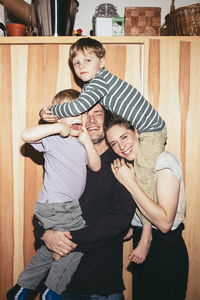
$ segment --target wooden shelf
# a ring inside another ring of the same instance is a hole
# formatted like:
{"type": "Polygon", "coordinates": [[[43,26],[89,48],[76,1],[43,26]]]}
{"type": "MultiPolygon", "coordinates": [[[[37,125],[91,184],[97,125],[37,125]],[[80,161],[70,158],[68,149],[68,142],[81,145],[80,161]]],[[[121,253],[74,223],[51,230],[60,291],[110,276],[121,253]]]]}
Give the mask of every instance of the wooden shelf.
{"type": "MultiPolygon", "coordinates": [[[[105,44],[138,44],[143,44],[146,40],[153,39],[168,40],[172,39],[172,40],[176,39],[177,40],[190,41],[199,40],[200,42],[200,36],[122,36],[118,36],[114,37],[106,36],[105,37],[101,36],[93,36],[95,37],[90,37],[96,39],[100,41],[105,44]]],[[[81,37],[71,36],[61,36],[57,37],[47,36],[39,36],[35,37],[0,37],[0,44],[71,44],[75,42],[76,40],[80,38],[81,37]]]]}

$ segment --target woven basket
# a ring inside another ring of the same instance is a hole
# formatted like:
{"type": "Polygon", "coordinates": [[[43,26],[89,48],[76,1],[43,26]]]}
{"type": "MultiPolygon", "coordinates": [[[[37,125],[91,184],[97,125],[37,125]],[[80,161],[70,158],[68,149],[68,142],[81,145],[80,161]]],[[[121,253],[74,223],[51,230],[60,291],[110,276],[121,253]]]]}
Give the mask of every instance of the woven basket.
{"type": "Polygon", "coordinates": [[[172,0],[171,3],[170,12],[165,18],[165,22],[161,27],[160,34],[162,35],[177,36],[196,36],[200,35],[200,3],[194,4],[187,6],[181,7],[177,9],[176,10],[174,5],[175,1],[176,0],[172,0]]]}
{"type": "Polygon", "coordinates": [[[136,36],[140,35],[145,36],[149,36],[160,35],[161,15],[161,8],[157,7],[125,7],[125,35],[128,36],[136,36]]]}

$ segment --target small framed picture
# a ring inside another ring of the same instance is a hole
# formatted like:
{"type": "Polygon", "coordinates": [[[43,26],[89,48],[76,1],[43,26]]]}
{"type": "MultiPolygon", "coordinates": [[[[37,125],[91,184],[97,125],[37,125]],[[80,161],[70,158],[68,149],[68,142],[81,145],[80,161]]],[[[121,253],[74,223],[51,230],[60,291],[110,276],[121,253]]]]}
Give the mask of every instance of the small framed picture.
{"type": "Polygon", "coordinates": [[[112,36],[124,36],[124,17],[112,17],[112,36]]]}

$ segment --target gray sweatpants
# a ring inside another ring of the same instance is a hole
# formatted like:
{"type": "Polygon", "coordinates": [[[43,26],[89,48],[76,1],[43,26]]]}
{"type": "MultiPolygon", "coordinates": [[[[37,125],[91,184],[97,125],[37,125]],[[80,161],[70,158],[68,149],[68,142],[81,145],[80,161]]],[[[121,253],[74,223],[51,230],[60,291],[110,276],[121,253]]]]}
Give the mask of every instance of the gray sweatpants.
{"type": "MultiPolygon", "coordinates": [[[[42,246],[37,252],[35,256],[31,260],[19,277],[18,282],[19,285],[25,288],[31,289],[35,289],[45,275],[48,273],[48,276],[45,285],[50,289],[59,294],[61,294],[66,290],[66,285],[70,282],[71,278],[75,271],[79,263],[83,253],[79,252],[70,252],[67,256],[63,257],[57,262],[53,259],[52,253],[46,246],[42,246]]],[[[64,231],[69,230],[71,231],[80,229],[85,226],[85,222],[81,216],[82,212],[78,200],[73,202],[59,203],[52,204],[42,203],[36,203],[34,211],[36,215],[46,230],[47,229],[60,230],[64,231]]]]}

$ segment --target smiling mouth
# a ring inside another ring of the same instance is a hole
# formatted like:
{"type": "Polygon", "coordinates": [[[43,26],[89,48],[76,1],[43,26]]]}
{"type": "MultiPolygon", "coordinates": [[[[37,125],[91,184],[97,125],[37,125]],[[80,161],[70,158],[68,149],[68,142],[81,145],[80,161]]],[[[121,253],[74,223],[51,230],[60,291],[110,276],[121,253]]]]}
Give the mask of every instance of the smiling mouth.
{"type": "Polygon", "coordinates": [[[99,129],[99,128],[95,126],[96,127],[88,127],[87,130],[90,131],[95,131],[99,129]]]}
{"type": "Polygon", "coordinates": [[[71,125],[72,129],[75,130],[81,130],[83,125],[80,123],[75,123],[71,125]]]}
{"type": "Polygon", "coordinates": [[[131,152],[132,148],[130,148],[125,151],[122,152],[124,153],[122,154],[127,155],[131,152]]]}

